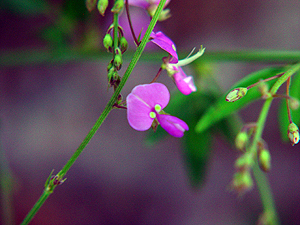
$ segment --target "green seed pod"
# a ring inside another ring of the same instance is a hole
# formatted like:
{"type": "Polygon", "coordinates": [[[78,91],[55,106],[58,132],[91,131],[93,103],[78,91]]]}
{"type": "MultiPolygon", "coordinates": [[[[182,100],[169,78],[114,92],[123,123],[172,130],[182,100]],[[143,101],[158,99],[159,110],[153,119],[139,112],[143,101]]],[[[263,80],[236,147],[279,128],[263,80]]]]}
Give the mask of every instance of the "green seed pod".
{"type": "Polygon", "coordinates": [[[108,52],[111,51],[113,43],[113,39],[111,35],[110,34],[106,34],[103,40],[103,44],[105,48],[106,48],[108,52]]]}
{"type": "Polygon", "coordinates": [[[244,171],[240,172],[236,172],[234,175],[233,180],[231,185],[233,189],[239,193],[239,195],[241,195],[250,190],[253,186],[253,181],[251,175],[249,171],[244,171]]]}
{"type": "Polygon", "coordinates": [[[267,149],[263,149],[258,151],[258,159],[259,165],[262,171],[267,172],[269,172],[271,168],[271,157],[270,153],[267,149]]]}
{"type": "Polygon", "coordinates": [[[108,0],[99,0],[97,6],[99,13],[103,16],[104,16],[106,9],[108,5],[108,0]]]}
{"type": "Polygon", "coordinates": [[[117,70],[120,70],[123,62],[122,55],[121,54],[117,54],[116,56],[115,54],[114,61],[114,65],[117,70]]]}
{"type": "Polygon", "coordinates": [[[248,136],[247,132],[243,131],[239,133],[238,134],[236,137],[235,141],[235,145],[238,150],[244,150],[245,147],[248,141],[248,136]]]}
{"type": "Polygon", "coordinates": [[[95,9],[97,4],[97,0],[88,0],[84,1],[86,2],[86,7],[89,12],[90,12],[95,9]]]}
{"type": "Polygon", "coordinates": [[[296,124],[294,123],[290,123],[288,127],[288,136],[290,141],[292,145],[293,146],[299,142],[299,130],[296,124]]]}
{"type": "Polygon", "coordinates": [[[119,44],[121,52],[122,52],[122,54],[126,51],[128,47],[128,43],[125,37],[123,35],[120,39],[120,43],[119,41],[120,44],[119,44]]]}
{"type": "Polygon", "coordinates": [[[226,101],[231,102],[232,102],[236,101],[245,96],[248,90],[247,88],[241,87],[240,88],[236,88],[229,92],[227,96],[226,97],[226,101]]]}
{"type": "Polygon", "coordinates": [[[124,0],[115,0],[115,2],[113,8],[111,10],[112,13],[120,13],[124,7],[124,0]]]}

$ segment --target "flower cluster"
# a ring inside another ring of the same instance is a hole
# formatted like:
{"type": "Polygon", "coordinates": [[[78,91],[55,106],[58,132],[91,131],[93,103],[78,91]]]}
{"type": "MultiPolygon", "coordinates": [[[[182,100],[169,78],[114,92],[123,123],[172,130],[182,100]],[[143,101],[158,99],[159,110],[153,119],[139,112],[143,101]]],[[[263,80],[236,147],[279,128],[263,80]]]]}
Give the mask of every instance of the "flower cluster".
{"type": "MultiPolygon", "coordinates": [[[[150,83],[152,84],[137,85],[127,97],[127,118],[130,126],[136,130],[141,131],[148,130],[151,126],[155,129],[158,124],[170,134],[176,137],[182,137],[185,131],[189,129],[187,124],[183,121],[173,116],[166,114],[161,110],[165,108],[168,103],[170,98],[170,94],[166,86],[160,83],[150,83]]],[[[163,58],[163,63],[161,68],[166,70],[168,74],[174,81],[179,91],[185,95],[188,95],[197,90],[194,80],[192,76],[187,76],[181,67],[190,63],[199,57],[204,53],[204,49],[202,48],[194,55],[183,60],[178,60],[178,56],[175,45],[170,38],[169,38],[161,32],[153,33],[150,36],[150,41],[158,46],[169,54],[169,56],[163,58]]]]}

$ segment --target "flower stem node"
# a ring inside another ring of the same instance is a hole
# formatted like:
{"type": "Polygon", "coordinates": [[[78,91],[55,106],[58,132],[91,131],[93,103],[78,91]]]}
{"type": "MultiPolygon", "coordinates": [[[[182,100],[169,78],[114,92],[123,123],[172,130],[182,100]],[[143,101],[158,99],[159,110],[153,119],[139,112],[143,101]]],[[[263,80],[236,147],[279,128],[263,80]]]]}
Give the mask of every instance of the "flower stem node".
{"type": "Polygon", "coordinates": [[[262,81],[260,83],[259,81],[258,88],[261,94],[263,99],[266,99],[272,96],[270,92],[269,93],[269,88],[266,82],[262,81]]]}
{"type": "Polygon", "coordinates": [[[235,141],[235,145],[237,149],[242,151],[242,149],[243,151],[247,143],[249,138],[247,132],[245,131],[243,131],[239,133],[238,134],[236,137],[235,141]]]}
{"type": "Polygon", "coordinates": [[[238,100],[245,96],[247,93],[248,89],[243,87],[239,87],[241,88],[236,88],[229,92],[227,96],[226,97],[226,101],[231,102],[237,101],[238,100]]]}
{"type": "Polygon", "coordinates": [[[265,172],[269,172],[271,168],[271,157],[270,153],[267,149],[263,149],[258,151],[258,160],[260,169],[265,172]]]}
{"type": "Polygon", "coordinates": [[[288,127],[288,137],[292,145],[293,146],[299,142],[299,130],[296,124],[294,123],[290,123],[288,127]]]}
{"type": "Polygon", "coordinates": [[[111,52],[112,50],[113,43],[113,39],[111,35],[110,34],[106,34],[103,40],[103,44],[105,48],[107,51],[107,52],[111,52]]]}
{"type": "Polygon", "coordinates": [[[99,0],[97,6],[99,12],[103,17],[104,15],[108,5],[108,0],[99,0]]]}
{"type": "Polygon", "coordinates": [[[120,70],[123,62],[121,50],[118,48],[115,49],[114,65],[117,70],[120,70]]]}
{"type": "Polygon", "coordinates": [[[112,13],[119,13],[123,10],[124,6],[124,0],[115,0],[115,2],[113,8],[111,10],[112,13]]]}

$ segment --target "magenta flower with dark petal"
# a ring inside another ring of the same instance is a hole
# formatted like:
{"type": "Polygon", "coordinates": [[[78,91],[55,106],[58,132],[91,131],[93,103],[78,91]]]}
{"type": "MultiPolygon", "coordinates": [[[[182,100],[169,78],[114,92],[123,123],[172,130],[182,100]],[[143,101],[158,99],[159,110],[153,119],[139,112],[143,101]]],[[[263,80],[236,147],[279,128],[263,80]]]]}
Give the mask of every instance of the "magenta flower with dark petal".
{"type": "Polygon", "coordinates": [[[175,117],[165,114],[161,114],[163,109],[166,107],[170,99],[170,94],[166,86],[160,83],[154,83],[141,85],[136,86],[127,97],[127,118],[130,125],[134,129],[140,131],[144,131],[149,129],[155,119],[159,122],[163,129],[164,129],[170,134],[176,137],[183,137],[184,131],[189,129],[187,124],[183,121],[175,117]]]}
{"type": "Polygon", "coordinates": [[[190,63],[204,54],[205,48],[201,48],[197,53],[192,56],[185,59],[181,60],[178,61],[178,58],[175,45],[172,40],[165,35],[161,32],[156,32],[158,33],[152,33],[150,37],[150,40],[164,50],[170,54],[169,60],[164,60],[164,64],[163,66],[167,71],[168,75],[173,78],[178,88],[183,94],[187,95],[197,90],[192,76],[187,76],[184,72],[181,67],[190,63]]]}

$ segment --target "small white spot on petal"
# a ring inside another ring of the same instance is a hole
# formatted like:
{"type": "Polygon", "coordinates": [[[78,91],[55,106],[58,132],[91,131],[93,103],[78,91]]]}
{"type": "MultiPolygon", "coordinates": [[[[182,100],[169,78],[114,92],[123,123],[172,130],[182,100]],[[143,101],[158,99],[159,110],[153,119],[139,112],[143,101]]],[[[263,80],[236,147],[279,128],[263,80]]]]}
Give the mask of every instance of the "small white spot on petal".
{"type": "Polygon", "coordinates": [[[150,118],[155,119],[156,117],[156,113],[154,112],[150,112],[149,114],[150,118]]]}
{"type": "Polygon", "coordinates": [[[172,47],[175,52],[176,50],[176,48],[174,44],[172,44],[172,47]]]}

